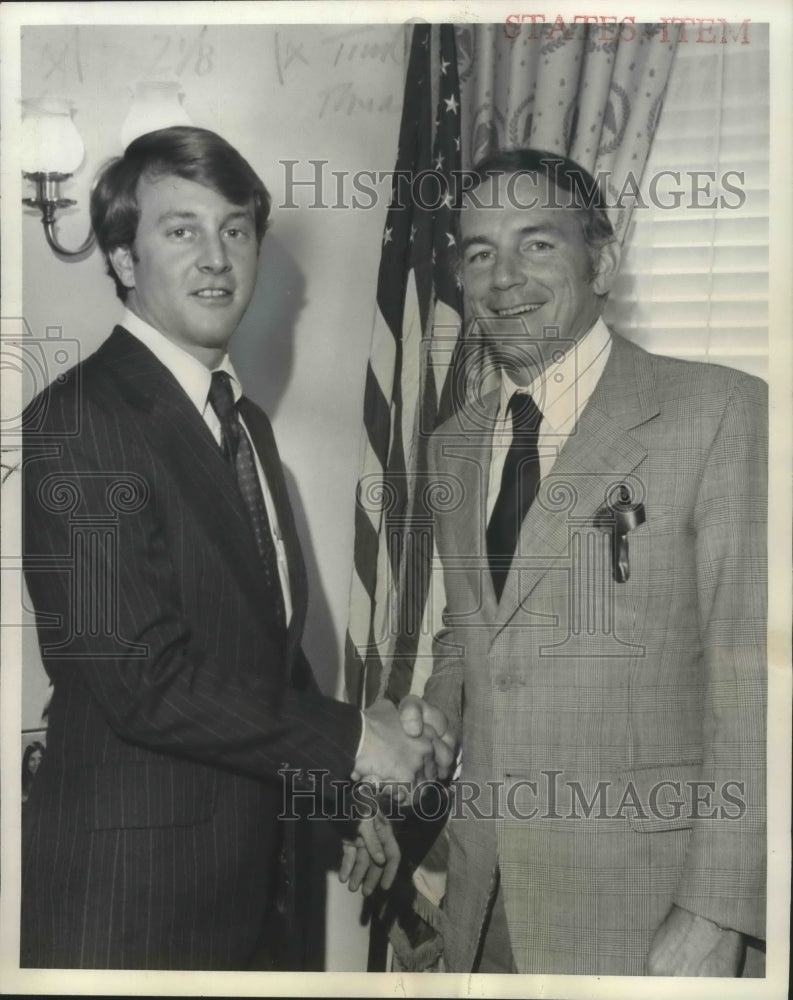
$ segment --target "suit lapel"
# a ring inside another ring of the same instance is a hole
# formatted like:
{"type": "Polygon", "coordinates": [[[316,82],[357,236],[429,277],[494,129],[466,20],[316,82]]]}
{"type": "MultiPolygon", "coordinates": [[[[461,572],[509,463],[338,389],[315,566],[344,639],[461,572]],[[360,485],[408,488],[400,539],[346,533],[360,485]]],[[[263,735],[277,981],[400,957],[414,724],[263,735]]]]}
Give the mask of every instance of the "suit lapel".
{"type": "Polygon", "coordinates": [[[454,553],[461,557],[460,566],[467,572],[471,589],[479,602],[483,619],[491,622],[496,614],[497,602],[489,569],[485,538],[487,515],[487,498],[493,438],[500,394],[499,390],[484,396],[479,407],[465,406],[439,430],[444,437],[443,454],[451,464],[453,475],[458,479],[463,502],[451,517],[455,541],[454,553]]]}
{"type": "Polygon", "coordinates": [[[239,405],[241,414],[249,431],[266,475],[286,553],[289,577],[292,614],[288,631],[288,641],[297,645],[302,634],[307,608],[307,584],[306,571],[280,457],[270,423],[262,411],[244,396],[239,405]]]}
{"type": "Polygon", "coordinates": [[[245,508],[232,474],[204,420],[173,376],[143,344],[121,327],[116,328],[97,354],[113,372],[123,396],[135,410],[151,448],[160,457],[180,492],[181,497],[221,553],[258,616],[267,602],[261,563],[245,508]]]}
{"type": "Polygon", "coordinates": [[[505,626],[555,562],[569,552],[570,534],[576,524],[591,523],[594,513],[603,505],[610,490],[623,481],[630,481],[630,474],[646,456],[646,448],[629,432],[658,413],[650,356],[639,348],[614,335],[611,353],[602,377],[582,414],[576,429],[565,444],[551,472],[542,482],[538,495],[521,527],[518,550],[493,621],[496,633],[505,626]]]}

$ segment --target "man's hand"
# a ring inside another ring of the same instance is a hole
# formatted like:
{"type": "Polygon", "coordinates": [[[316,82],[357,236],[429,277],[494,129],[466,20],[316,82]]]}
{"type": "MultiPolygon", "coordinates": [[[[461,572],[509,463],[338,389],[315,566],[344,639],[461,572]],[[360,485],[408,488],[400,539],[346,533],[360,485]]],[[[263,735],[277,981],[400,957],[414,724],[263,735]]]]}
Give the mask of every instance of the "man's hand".
{"type": "Polygon", "coordinates": [[[355,891],[361,886],[364,897],[370,895],[379,884],[385,890],[390,888],[397,872],[400,860],[400,850],[390,823],[379,810],[373,817],[361,821],[355,841],[343,841],[343,856],[339,874],[340,883],[348,883],[350,891],[355,891]]]}
{"type": "Polygon", "coordinates": [[[352,776],[355,781],[361,779],[399,783],[405,786],[412,786],[418,777],[422,777],[434,758],[434,749],[432,739],[435,733],[409,734],[404,730],[397,710],[390,701],[380,700],[364,711],[365,723],[362,746],[356,759],[352,776]]]}
{"type": "Polygon", "coordinates": [[[407,695],[400,704],[399,715],[404,731],[411,736],[425,735],[432,739],[434,758],[425,765],[424,778],[446,780],[451,773],[455,761],[456,749],[455,739],[449,729],[445,714],[416,695],[407,695]]]}
{"type": "Polygon", "coordinates": [[[657,976],[735,977],[739,970],[745,947],[741,934],[729,929],[723,929],[711,921],[674,905],[666,918],[655,933],[646,962],[646,974],[657,976]]]}

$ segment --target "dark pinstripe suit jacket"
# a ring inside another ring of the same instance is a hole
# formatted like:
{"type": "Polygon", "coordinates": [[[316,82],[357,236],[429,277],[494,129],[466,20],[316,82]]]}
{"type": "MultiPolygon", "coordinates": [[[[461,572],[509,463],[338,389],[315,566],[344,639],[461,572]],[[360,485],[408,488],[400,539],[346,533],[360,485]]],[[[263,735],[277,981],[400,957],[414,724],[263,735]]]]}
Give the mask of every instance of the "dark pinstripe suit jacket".
{"type": "Polygon", "coordinates": [[[299,645],[306,609],[305,575],[277,450],[268,420],[249,400],[241,408],[270,483],[288,554],[294,612],[288,631],[276,626],[265,596],[263,569],[237,487],[204,421],[167,369],[135,338],[118,326],[97,352],[36,399],[26,413],[24,538],[26,579],[35,608],[43,660],[53,685],[46,757],[27,808],[23,841],[22,965],[35,967],[243,969],[259,945],[278,851],[279,766],[327,768],[336,779],[349,777],[360,732],[358,710],[320,695],[299,645]]]}

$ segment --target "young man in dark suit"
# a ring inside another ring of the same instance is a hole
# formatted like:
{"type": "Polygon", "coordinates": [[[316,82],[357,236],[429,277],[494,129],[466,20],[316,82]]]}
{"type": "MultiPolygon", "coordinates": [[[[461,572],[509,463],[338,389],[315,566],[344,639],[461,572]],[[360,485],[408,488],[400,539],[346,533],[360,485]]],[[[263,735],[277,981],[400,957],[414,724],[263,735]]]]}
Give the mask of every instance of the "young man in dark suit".
{"type": "Polygon", "coordinates": [[[92,223],[126,313],[99,350],[37,398],[26,413],[24,541],[26,581],[35,607],[43,661],[52,682],[47,755],[31,796],[23,841],[21,965],[89,968],[244,969],[258,953],[274,893],[284,792],[279,772],[324,769],[337,781],[363,774],[405,780],[448,763],[448,749],[427,730],[418,738],[405,736],[395,707],[384,702],[364,712],[321,695],[300,646],[307,601],[305,573],[276,445],[266,415],[243,394],[226,347],[250,301],[270,205],[269,193],[246,161],[223,138],[204,130],[179,126],[141,136],[101,174],[91,197],[92,223]]]}

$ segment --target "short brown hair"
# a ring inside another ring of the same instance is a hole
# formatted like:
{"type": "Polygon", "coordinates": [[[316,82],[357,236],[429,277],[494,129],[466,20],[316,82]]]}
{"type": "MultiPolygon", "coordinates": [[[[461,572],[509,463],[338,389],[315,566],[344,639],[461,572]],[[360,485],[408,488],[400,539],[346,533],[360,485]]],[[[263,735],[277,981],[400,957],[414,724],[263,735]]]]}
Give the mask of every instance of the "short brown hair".
{"type": "Polygon", "coordinates": [[[141,177],[154,178],[170,174],[202,184],[216,191],[234,204],[243,205],[253,200],[257,241],[261,242],[267,227],[271,204],[270,196],[264,184],[249,164],[231,144],[212,131],[190,126],[174,126],[144,134],[131,142],[122,156],[110,161],[98,175],[91,194],[90,209],[92,226],[106,261],[108,273],[114,280],[118,297],[125,301],[128,289],[119,281],[110,261],[110,252],[119,247],[133,247],[140,216],[137,200],[137,187],[141,177]]]}

